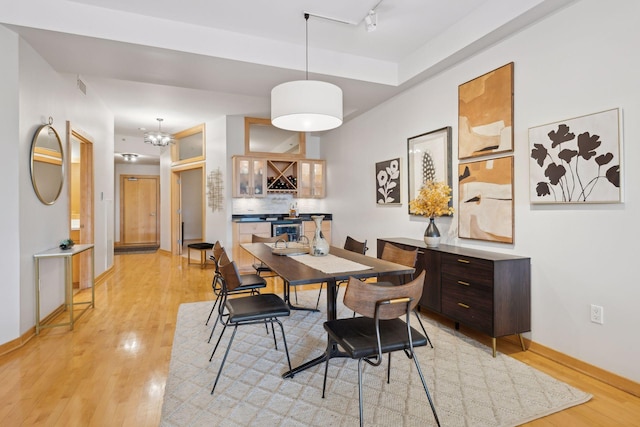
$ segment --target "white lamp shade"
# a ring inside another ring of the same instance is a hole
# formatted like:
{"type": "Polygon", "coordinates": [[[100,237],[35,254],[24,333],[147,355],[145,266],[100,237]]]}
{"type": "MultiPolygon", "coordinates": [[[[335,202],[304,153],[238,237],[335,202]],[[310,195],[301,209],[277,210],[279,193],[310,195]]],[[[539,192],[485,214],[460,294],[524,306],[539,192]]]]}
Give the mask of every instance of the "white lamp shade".
{"type": "Polygon", "coordinates": [[[279,128],[293,131],[306,132],[330,130],[341,125],[343,121],[343,111],[342,90],[337,86],[326,82],[310,80],[301,80],[283,83],[273,88],[271,92],[271,119],[273,125],[279,128]]]}

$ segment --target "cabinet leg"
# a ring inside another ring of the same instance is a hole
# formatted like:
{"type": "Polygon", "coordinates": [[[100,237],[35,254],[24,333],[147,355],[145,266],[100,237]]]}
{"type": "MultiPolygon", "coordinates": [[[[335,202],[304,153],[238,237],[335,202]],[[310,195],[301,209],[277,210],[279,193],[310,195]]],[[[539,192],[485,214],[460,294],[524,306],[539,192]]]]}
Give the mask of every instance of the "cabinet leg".
{"type": "Polygon", "coordinates": [[[459,322],[455,322],[455,325],[454,323],[455,330],[459,330],[460,325],[459,322]]]}
{"type": "Polygon", "coordinates": [[[492,337],[492,353],[494,358],[496,357],[496,353],[497,345],[496,341],[497,341],[495,337],[492,337]]]}
{"type": "Polygon", "coordinates": [[[523,337],[521,333],[519,333],[518,336],[520,341],[521,347],[523,351],[526,351],[526,349],[523,337]]]}

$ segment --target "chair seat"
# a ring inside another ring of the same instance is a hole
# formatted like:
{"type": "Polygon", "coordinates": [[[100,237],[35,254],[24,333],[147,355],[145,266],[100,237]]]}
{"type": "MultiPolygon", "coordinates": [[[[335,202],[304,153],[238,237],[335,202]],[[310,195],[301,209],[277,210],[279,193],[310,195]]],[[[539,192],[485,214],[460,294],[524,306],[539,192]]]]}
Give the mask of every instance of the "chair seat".
{"type": "Polygon", "coordinates": [[[269,273],[273,271],[270,268],[263,264],[259,263],[254,263],[253,265],[252,263],[252,268],[255,269],[258,274],[262,272],[269,273]]]}
{"type": "Polygon", "coordinates": [[[213,248],[214,244],[210,243],[193,243],[187,245],[188,248],[200,250],[210,250],[213,248]]]}
{"type": "Polygon", "coordinates": [[[225,304],[229,314],[229,322],[233,323],[257,321],[275,317],[288,316],[290,313],[290,309],[281,298],[274,294],[260,294],[245,298],[240,298],[228,299],[225,304]]]}
{"type": "Polygon", "coordinates": [[[240,276],[241,284],[238,288],[234,289],[234,291],[249,289],[253,289],[262,288],[266,287],[266,282],[264,278],[256,274],[244,274],[240,276]]]}
{"type": "MultiPolygon", "coordinates": [[[[335,341],[353,358],[358,359],[378,354],[375,323],[375,319],[364,317],[351,318],[331,320],[323,324],[331,339],[335,341]]],[[[398,351],[409,347],[409,342],[407,334],[407,324],[400,319],[380,320],[381,347],[383,353],[398,351]]],[[[427,346],[427,339],[415,329],[411,328],[413,347],[427,346]]]]}

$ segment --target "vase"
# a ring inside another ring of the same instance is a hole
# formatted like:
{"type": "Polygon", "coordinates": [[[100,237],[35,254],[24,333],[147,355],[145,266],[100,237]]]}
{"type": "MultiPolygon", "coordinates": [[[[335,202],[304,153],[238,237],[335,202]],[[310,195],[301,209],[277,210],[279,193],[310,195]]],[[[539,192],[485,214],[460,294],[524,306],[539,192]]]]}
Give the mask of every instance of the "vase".
{"type": "Polygon", "coordinates": [[[424,241],[428,247],[434,248],[438,247],[440,240],[440,233],[436,225],[433,217],[431,217],[429,224],[426,229],[424,235],[424,241]]]}
{"type": "Polygon", "coordinates": [[[322,225],[323,215],[316,215],[310,217],[314,222],[316,227],[315,232],[313,239],[311,243],[311,250],[310,254],[314,256],[324,256],[329,254],[329,245],[327,241],[323,236],[321,230],[322,225]]]}

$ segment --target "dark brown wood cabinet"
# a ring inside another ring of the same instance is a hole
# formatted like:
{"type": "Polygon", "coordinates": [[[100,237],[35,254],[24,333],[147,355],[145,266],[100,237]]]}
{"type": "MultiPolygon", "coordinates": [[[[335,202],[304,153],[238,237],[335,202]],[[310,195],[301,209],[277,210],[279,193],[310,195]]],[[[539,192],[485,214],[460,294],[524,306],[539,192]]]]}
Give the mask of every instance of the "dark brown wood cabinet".
{"type": "Polygon", "coordinates": [[[423,270],[427,271],[420,307],[433,311],[451,319],[456,323],[456,327],[462,324],[492,337],[493,353],[495,358],[497,337],[518,334],[524,349],[521,333],[530,332],[531,324],[530,258],[446,245],[441,245],[437,248],[427,248],[423,241],[403,238],[380,238],[376,244],[379,257],[385,244],[392,244],[404,249],[413,249],[418,248],[419,252],[416,268],[416,275],[423,270]]]}

